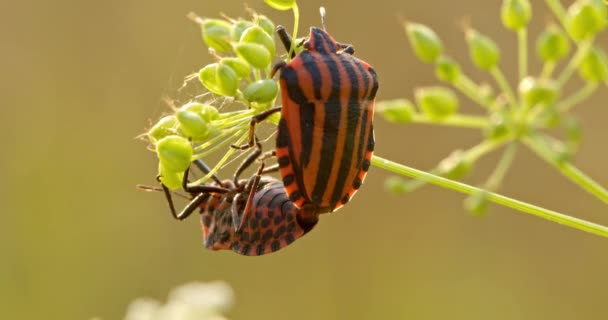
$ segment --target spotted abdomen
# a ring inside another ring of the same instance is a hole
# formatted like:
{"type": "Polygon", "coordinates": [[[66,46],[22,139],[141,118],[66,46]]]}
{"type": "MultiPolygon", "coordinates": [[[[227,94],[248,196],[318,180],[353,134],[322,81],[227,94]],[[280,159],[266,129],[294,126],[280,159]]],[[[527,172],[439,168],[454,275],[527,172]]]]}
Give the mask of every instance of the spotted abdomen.
{"type": "Polygon", "coordinates": [[[315,216],[310,219],[305,218],[297,207],[289,200],[281,181],[268,177],[263,177],[254,195],[251,208],[248,213],[244,215],[245,202],[248,195],[240,196],[241,201],[234,202],[237,192],[232,192],[224,194],[211,194],[209,198],[201,204],[201,219],[203,230],[205,247],[212,250],[231,249],[240,254],[252,256],[261,255],[274,252],[290,244],[311,230],[315,225],[317,221],[315,216]],[[243,221],[241,230],[236,231],[233,222],[233,211],[243,221]]]}

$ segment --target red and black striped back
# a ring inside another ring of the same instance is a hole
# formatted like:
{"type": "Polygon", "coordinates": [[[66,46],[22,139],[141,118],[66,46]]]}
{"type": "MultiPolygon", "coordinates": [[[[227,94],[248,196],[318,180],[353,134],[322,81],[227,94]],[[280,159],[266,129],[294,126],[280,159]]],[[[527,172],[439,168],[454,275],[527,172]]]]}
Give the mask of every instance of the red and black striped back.
{"type": "Polygon", "coordinates": [[[377,75],[371,66],[347,53],[339,51],[340,47],[329,34],[318,28],[312,27],[305,49],[281,70],[280,81],[282,92],[282,116],[279,124],[276,151],[284,185],[291,200],[300,208],[310,203],[319,213],[334,211],[347,202],[361,185],[369,167],[374,145],[373,126],[374,100],[378,86],[377,75]]]}

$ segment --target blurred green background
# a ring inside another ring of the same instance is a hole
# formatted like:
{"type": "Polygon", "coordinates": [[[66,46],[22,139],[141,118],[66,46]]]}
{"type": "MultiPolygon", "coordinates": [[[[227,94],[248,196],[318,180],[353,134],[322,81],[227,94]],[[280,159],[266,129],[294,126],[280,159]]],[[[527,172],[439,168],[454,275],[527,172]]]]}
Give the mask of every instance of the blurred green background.
{"type": "MultiPolygon", "coordinates": [[[[236,305],[229,317],[234,319],[599,319],[605,317],[608,280],[607,240],[494,205],[486,218],[473,218],[462,209],[462,195],[432,186],[402,197],[385,193],[382,182],[390,175],[377,168],[372,169],[362,189],[346,208],[324,218],[314,231],[284,250],[263,257],[243,257],[230,252],[205,251],[197,218],[179,224],[170,217],[163,195],[135,190],[135,184],[155,184],[156,158],[136,136],[168,109],[163,99],[187,100],[178,90],[184,77],[212,60],[202,44],[198,27],[184,16],[190,11],[212,18],[222,12],[234,17],[247,15],[242,1],[183,0],[173,1],[112,0],[94,2],[63,0],[0,2],[0,67],[1,135],[3,140],[0,235],[0,319],[121,319],[129,302],[142,295],[164,300],[169,289],[189,281],[226,280],[236,291],[236,305]]],[[[379,99],[411,97],[413,87],[437,83],[431,69],[414,58],[398,20],[398,15],[432,26],[441,36],[450,54],[460,60],[472,78],[490,80],[487,76],[471,69],[460,24],[464,18],[498,41],[503,51],[503,68],[513,83],[516,73],[515,35],[500,25],[498,0],[424,1],[301,1],[301,30],[319,23],[318,6],[326,5],[328,29],[337,40],[354,44],[358,55],[374,66],[380,77],[379,99]]],[[[608,225],[608,207],[579,189],[527,151],[521,151],[500,193],[608,225]]],[[[397,126],[376,118],[377,154],[422,169],[431,167],[457,147],[469,147],[480,140],[480,132],[418,125],[397,126]]],[[[606,122],[608,91],[604,88],[579,110],[586,138],[574,163],[606,186],[606,122]]],[[[287,12],[275,12],[257,0],[247,4],[291,29],[293,17],[287,12]]],[[[534,1],[534,20],[530,31],[536,35],[551,16],[542,1],[534,1]]],[[[494,167],[496,154],[481,162],[467,181],[480,183],[494,167]]],[[[470,101],[462,99],[464,111],[479,112],[470,101]]],[[[541,67],[531,54],[531,69],[537,73],[541,67]]]]}

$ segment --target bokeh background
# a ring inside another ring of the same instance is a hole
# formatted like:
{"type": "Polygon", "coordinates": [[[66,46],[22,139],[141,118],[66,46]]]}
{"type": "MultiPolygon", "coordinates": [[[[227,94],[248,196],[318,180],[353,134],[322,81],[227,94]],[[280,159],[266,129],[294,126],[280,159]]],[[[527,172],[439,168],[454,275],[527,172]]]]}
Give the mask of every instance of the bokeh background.
{"type": "MultiPolygon", "coordinates": [[[[234,17],[247,15],[242,1],[185,0],[169,1],[113,0],[95,2],[63,0],[0,2],[0,129],[2,140],[0,199],[0,319],[121,319],[130,301],[142,295],[164,300],[170,288],[191,281],[226,280],[236,292],[236,305],[228,316],[237,319],[601,319],[607,314],[608,259],[607,240],[494,205],[486,217],[474,218],[462,209],[463,195],[431,186],[401,197],[386,193],[382,186],[389,173],[373,167],[361,191],[344,209],[324,218],[314,231],[288,248],[264,257],[243,257],[230,252],[205,251],[197,218],[179,224],[170,217],[163,195],[135,190],[135,184],[155,184],[156,158],[136,136],[169,109],[163,99],[184,100],[179,90],[184,77],[212,60],[202,44],[198,27],[184,16],[190,11],[212,18],[222,12],[234,17]]],[[[397,15],[432,26],[440,34],[450,54],[459,60],[474,79],[492,80],[471,68],[460,25],[464,18],[499,42],[503,55],[502,66],[512,83],[516,74],[515,36],[500,25],[498,0],[424,1],[306,1],[300,1],[302,29],[319,24],[318,7],[323,4],[328,11],[327,28],[338,41],[354,43],[358,54],[375,67],[381,79],[380,99],[411,97],[414,87],[437,83],[431,68],[413,57],[397,15]]],[[[521,149],[500,193],[608,225],[608,206],[577,188],[529,152],[521,149]]],[[[376,118],[377,154],[417,168],[430,168],[456,148],[470,147],[480,140],[480,132],[418,125],[397,126],[376,118]]],[[[607,186],[606,126],[608,90],[604,88],[577,111],[584,125],[585,141],[575,161],[580,168],[607,186]]],[[[249,0],[246,4],[291,29],[292,15],[271,10],[260,0],[249,0]]],[[[541,1],[533,1],[535,14],[530,34],[536,34],[552,16],[541,1]]],[[[480,183],[495,166],[496,154],[479,163],[467,181],[480,183]]],[[[480,110],[463,98],[462,109],[474,113],[480,110]]],[[[531,53],[531,69],[537,73],[541,67],[531,53]]]]}

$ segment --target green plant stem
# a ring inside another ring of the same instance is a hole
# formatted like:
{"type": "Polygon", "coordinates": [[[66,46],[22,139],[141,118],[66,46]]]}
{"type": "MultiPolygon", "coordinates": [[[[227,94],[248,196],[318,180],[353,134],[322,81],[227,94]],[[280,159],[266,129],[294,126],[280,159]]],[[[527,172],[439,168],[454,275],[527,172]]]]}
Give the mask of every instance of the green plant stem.
{"type": "Polygon", "coordinates": [[[520,81],[527,76],[527,65],[528,61],[527,56],[527,28],[523,27],[517,31],[518,45],[518,61],[519,79],[520,81]]]}
{"type": "Polygon", "coordinates": [[[574,183],[604,202],[608,204],[608,191],[598,183],[567,161],[561,159],[563,158],[551,149],[547,142],[543,137],[536,134],[523,137],[522,142],[540,157],[557,169],[557,170],[574,183]]]}
{"type": "Polygon", "coordinates": [[[517,103],[515,96],[511,87],[508,83],[504,75],[501,70],[497,67],[494,67],[494,68],[490,70],[491,75],[493,76],[501,89],[506,95],[508,101],[513,111],[516,109],[517,103]]]}
{"type": "Polygon", "coordinates": [[[566,13],[565,8],[564,8],[559,0],[546,0],[547,5],[548,5],[560,22],[562,26],[565,26],[565,19],[566,13]]]}
{"type": "Polygon", "coordinates": [[[493,191],[498,189],[511,165],[516,153],[517,149],[517,143],[512,141],[506,148],[497,166],[488,179],[485,184],[486,189],[493,191]]]}
{"type": "MultiPolygon", "coordinates": [[[[189,184],[194,186],[203,184],[210,179],[213,175],[217,173],[222,166],[229,160],[231,156],[236,150],[235,148],[229,148],[229,149],[215,166],[211,169],[209,173],[194,182],[189,184]]],[[[239,145],[243,143],[248,136],[248,133],[243,133],[241,136],[234,144],[239,145]]],[[[193,160],[197,159],[201,159],[211,153],[207,152],[203,154],[198,154],[192,158],[193,160]]],[[[220,146],[215,146],[212,148],[217,148],[220,146]]],[[[229,141],[231,140],[226,140],[229,141]]]]}
{"type": "MultiPolygon", "coordinates": [[[[565,225],[579,230],[584,231],[600,236],[608,238],[608,227],[597,224],[570,216],[507,197],[493,192],[485,191],[487,195],[487,199],[495,203],[526,213],[565,225]]],[[[375,155],[372,159],[372,164],[377,167],[387,170],[400,175],[418,179],[423,179],[430,183],[449,189],[469,195],[479,192],[484,192],[484,190],[462,183],[430,174],[426,172],[419,170],[393,162],[375,155]]]]}
{"type": "MultiPolygon", "coordinates": [[[[495,140],[485,140],[474,146],[462,152],[463,161],[467,162],[472,166],[475,162],[483,156],[497,149],[509,141],[510,137],[506,136],[495,140]]],[[[427,184],[427,180],[413,180],[411,181],[407,181],[407,189],[409,193],[427,184]]],[[[441,175],[440,165],[439,165],[429,171],[432,175],[433,174],[441,175]]],[[[440,163],[446,160],[447,159],[443,159],[440,163]]]]}
{"type": "Polygon", "coordinates": [[[293,39],[287,57],[288,61],[292,60],[291,59],[292,53],[294,52],[295,48],[295,43],[297,38],[299,22],[299,9],[297,3],[298,2],[294,2],[292,9],[294,17],[294,23],[292,39],[293,39]]]}
{"type": "Polygon", "coordinates": [[[412,115],[412,122],[416,123],[425,124],[433,124],[438,125],[455,127],[483,129],[489,127],[489,121],[485,117],[460,114],[455,114],[441,120],[438,120],[430,118],[424,114],[417,113],[412,115]]]}
{"type": "Polygon", "coordinates": [[[473,101],[485,108],[490,109],[491,107],[491,101],[486,100],[479,94],[480,90],[479,86],[473,82],[470,78],[463,74],[462,73],[454,83],[453,82],[454,87],[461,91],[465,95],[473,101]]]}
{"type": "Polygon", "coordinates": [[[556,64],[556,62],[554,61],[546,61],[543,66],[542,71],[540,77],[543,79],[549,79],[551,76],[555,68],[556,64]]]}
{"type": "Polygon", "coordinates": [[[566,66],[557,79],[558,88],[561,89],[563,86],[570,78],[582,61],[587,55],[591,49],[593,44],[594,38],[591,38],[580,41],[576,53],[572,57],[566,66]]]}
{"type": "Polygon", "coordinates": [[[593,94],[594,91],[598,88],[599,84],[595,83],[588,82],[586,85],[570,96],[561,101],[557,106],[557,110],[561,112],[566,112],[570,110],[575,106],[581,103],[593,94]]]}

